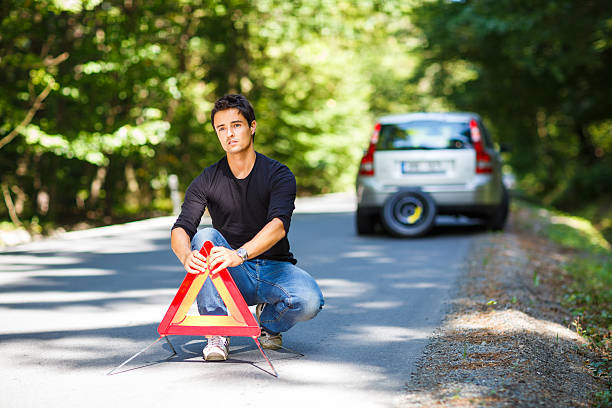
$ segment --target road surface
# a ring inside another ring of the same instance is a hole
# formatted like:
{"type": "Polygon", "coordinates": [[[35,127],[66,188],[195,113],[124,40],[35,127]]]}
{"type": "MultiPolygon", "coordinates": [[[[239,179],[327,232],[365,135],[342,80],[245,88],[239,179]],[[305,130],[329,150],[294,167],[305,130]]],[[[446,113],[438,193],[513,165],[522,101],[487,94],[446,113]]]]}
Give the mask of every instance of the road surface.
{"type": "Polygon", "coordinates": [[[291,225],[290,240],[299,265],[318,280],[326,300],[325,308],[314,320],[300,324],[284,335],[285,345],[304,354],[303,358],[285,351],[268,351],[279,377],[273,377],[251,338],[232,337],[230,360],[220,363],[204,362],[201,356],[203,338],[183,336],[169,337],[179,354],[168,360],[170,349],[162,340],[112,375],[106,373],[158,338],[156,329],[184,276],[182,268],[169,248],[169,231],[174,218],[167,217],[71,233],[55,238],[0,250],[0,364],[2,375],[1,407],[149,407],[222,405],[226,407],[319,406],[383,407],[396,405],[423,348],[442,317],[449,294],[461,270],[473,238],[483,231],[478,228],[453,225],[435,229],[432,235],[422,239],[395,239],[387,236],[357,237],[354,232],[351,196],[337,195],[321,199],[301,199],[291,225]]]}

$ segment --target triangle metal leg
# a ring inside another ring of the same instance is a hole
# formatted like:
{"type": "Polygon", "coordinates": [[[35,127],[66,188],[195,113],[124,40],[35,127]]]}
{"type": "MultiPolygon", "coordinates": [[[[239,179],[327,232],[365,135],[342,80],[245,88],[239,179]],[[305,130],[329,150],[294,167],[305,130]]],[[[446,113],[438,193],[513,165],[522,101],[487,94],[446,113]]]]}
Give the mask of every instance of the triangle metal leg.
{"type": "MultiPolygon", "coordinates": [[[[166,360],[167,360],[177,355],[176,349],[174,347],[167,336],[161,336],[155,341],[136,353],[116,367],[105,374],[107,375],[111,375],[150,348],[161,340],[162,338],[165,339],[171,350],[173,354],[169,356],[166,360]]],[[[267,372],[271,375],[278,378],[278,374],[268,356],[263,349],[257,337],[252,337],[260,352],[270,367],[273,372],[267,372]]],[[[281,348],[293,353],[297,355],[304,356],[304,354],[298,352],[288,348],[283,347],[281,348]]]]}
{"type": "Polygon", "coordinates": [[[306,355],[302,353],[292,349],[288,348],[284,346],[280,346],[280,348],[296,355],[301,356],[299,357],[303,357],[306,355]]]}
{"type": "Polygon", "coordinates": [[[273,372],[274,373],[270,375],[272,375],[277,378],[278,378],[278,374],[275,369],[265,352],[264,353],[263,349],[260,344],[257,337],[253,337],[253,339],[260,351],[263,356],[270,366],[273,372]]]}
{"type": "Polygon", "coordinates": [[[168,336],[163,336],[170,347],[173,353],[173,355],[169,357],[172,357],[177,354],[177,353],[175,349],[171,343],[170,342],[168,336]]]}
{"type": "Polygon", "coordinates": [[[106,375],[110,375],[114,372],[122,367],[147,350],[162,339],[163,338],[165,338],[173,352],[173,354],[169,357],[167,358],[170,358],[177,354],[176,351],[168,339],[167,336],[160,336],[158,339],[126,360],[118,366],[109,371],[106,375]]]}

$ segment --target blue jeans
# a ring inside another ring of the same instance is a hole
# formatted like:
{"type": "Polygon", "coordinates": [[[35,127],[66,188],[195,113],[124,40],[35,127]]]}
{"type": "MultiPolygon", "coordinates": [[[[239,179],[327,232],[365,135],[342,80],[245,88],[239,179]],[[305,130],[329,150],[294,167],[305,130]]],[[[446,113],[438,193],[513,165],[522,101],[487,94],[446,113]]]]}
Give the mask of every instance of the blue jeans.
{"type": "MultiPolygon", "coordinates": [[[[260,303],[266,303],[260,317],[260,326],[267,331],[274,334],[287,331],[298,322],[309,320],[315,317],[324,305],[324,300],[320,289],[316,282],[307,272],[288,262],[255,259],[248,260],[241,265],[227,268],[248,305],[254,305],[260,303]]],[[[198,310],[201,315],[227,315],[227,310],[211,280],[207,278],[197,297],[198,310]]],[[[191,244],[193,250],[199,250],[205,241],[210,241],[216,246],[231,248],[224,237],[215,228],[203,228],[193,238],[191,244]]]]}

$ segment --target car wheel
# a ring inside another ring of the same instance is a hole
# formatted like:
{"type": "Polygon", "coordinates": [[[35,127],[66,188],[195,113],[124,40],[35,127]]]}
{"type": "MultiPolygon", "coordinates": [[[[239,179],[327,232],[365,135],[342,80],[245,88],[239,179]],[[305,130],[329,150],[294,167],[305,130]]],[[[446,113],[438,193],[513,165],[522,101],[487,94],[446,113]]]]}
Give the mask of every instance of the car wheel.
{"type": "Polygon", "coordinates": [[[376,220],[376,216],[370,213],[364,213],[358,209],[356,213],[356,227],[358,235],[366,235],[373,234],[375,230],[376,220]]]}
{"type": "Polygon", "coordinates": [[[382,222],[387,231],[393,235],[401,237],[415,237],[424,235],[433,227],[436,215],[436,206],[432,197],[428,194],[418,190],[403,190],[389,197],[382,208],[381,217],[382,222]]]}
{"type": "Polygon", "coordinates": [[[502,190],[502,201],[493,214],[486,219],[487,228],[493,230],[498,231],[503,230],[508,217],[509,209],[509,194],[505,186],[502,190]]]}

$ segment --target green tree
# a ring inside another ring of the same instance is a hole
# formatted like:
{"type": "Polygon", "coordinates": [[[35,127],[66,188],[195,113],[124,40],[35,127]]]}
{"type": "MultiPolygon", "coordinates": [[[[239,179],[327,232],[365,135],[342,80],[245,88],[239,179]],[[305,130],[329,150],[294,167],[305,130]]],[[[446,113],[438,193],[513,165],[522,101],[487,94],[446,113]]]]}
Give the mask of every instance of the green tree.
{"type": "MultiPolygon", "coordinates": [[[[166,101],[173,98],[172,73],[161,61],[169,62],[163,47],[173,48],[159,40],[163,33],[150,27],[128,7],[91,2],[73,9],[62,8],[61,2],[4,2],[1,13],[1,78],[4,91],[0,100],[0,114],[4,119],[0,131],[6,143],[2,146],[0,164],[3,185],[12,185],[12,190],[22,192],[22,214],[63,217],[87,212],[92,219],[112,214],[112,204],[139,190],[135,168],[155,154],[154,146],[172,143],[166,112],[166,101]]],[[[157,6],[152,2],[146,2],[153,9],[157,6]]]]}
{"type": "Polygon", "coordinates": [[[548,201],[569,204],[606,195],[612,190],[609,152],[612,129],[612,102],[608,96],[612,90],[612,78],[608,72],[612,62],[612,3],[601,0],[578,2],[572,0],[521,2],[506,0],[440,1],[424,2],[414,10],[413,21],[422,34],[419,52],[423,57],[414,78],[427,92],[442,97],[456,109],[477,111],[484,115],[495,131],[498,141],[511,144],[514,150],[510,162],[529,190],[548,201]]]}
{"type": "Polygon", "coordinates": [[[134,0],[32,1],[11,0],[0,5],[0,171],[5,208],[0,207],[0,217],[48,222],[87,218],[101,224],[123,216],[140,216],[171,209],[166,185],[168,174],[178,174],[183,189],[200,171],[223,155],[210,124],[209,116],[213,100],[229,92],[242,92],[254,103],[258,116],[257,149],[290,165],[297,177],[301,194],[351,189],[359,156],[369,136],[373,114],[404,105],[392,99],[405,95],[393,85],[408,75],[401,67],[415,62],[400,51],[407,37],[400,2],[365,0],[358,3],[347,1],[303,0],[298,2],[226,0],[183,0],[175,2],[134,0]]]}

